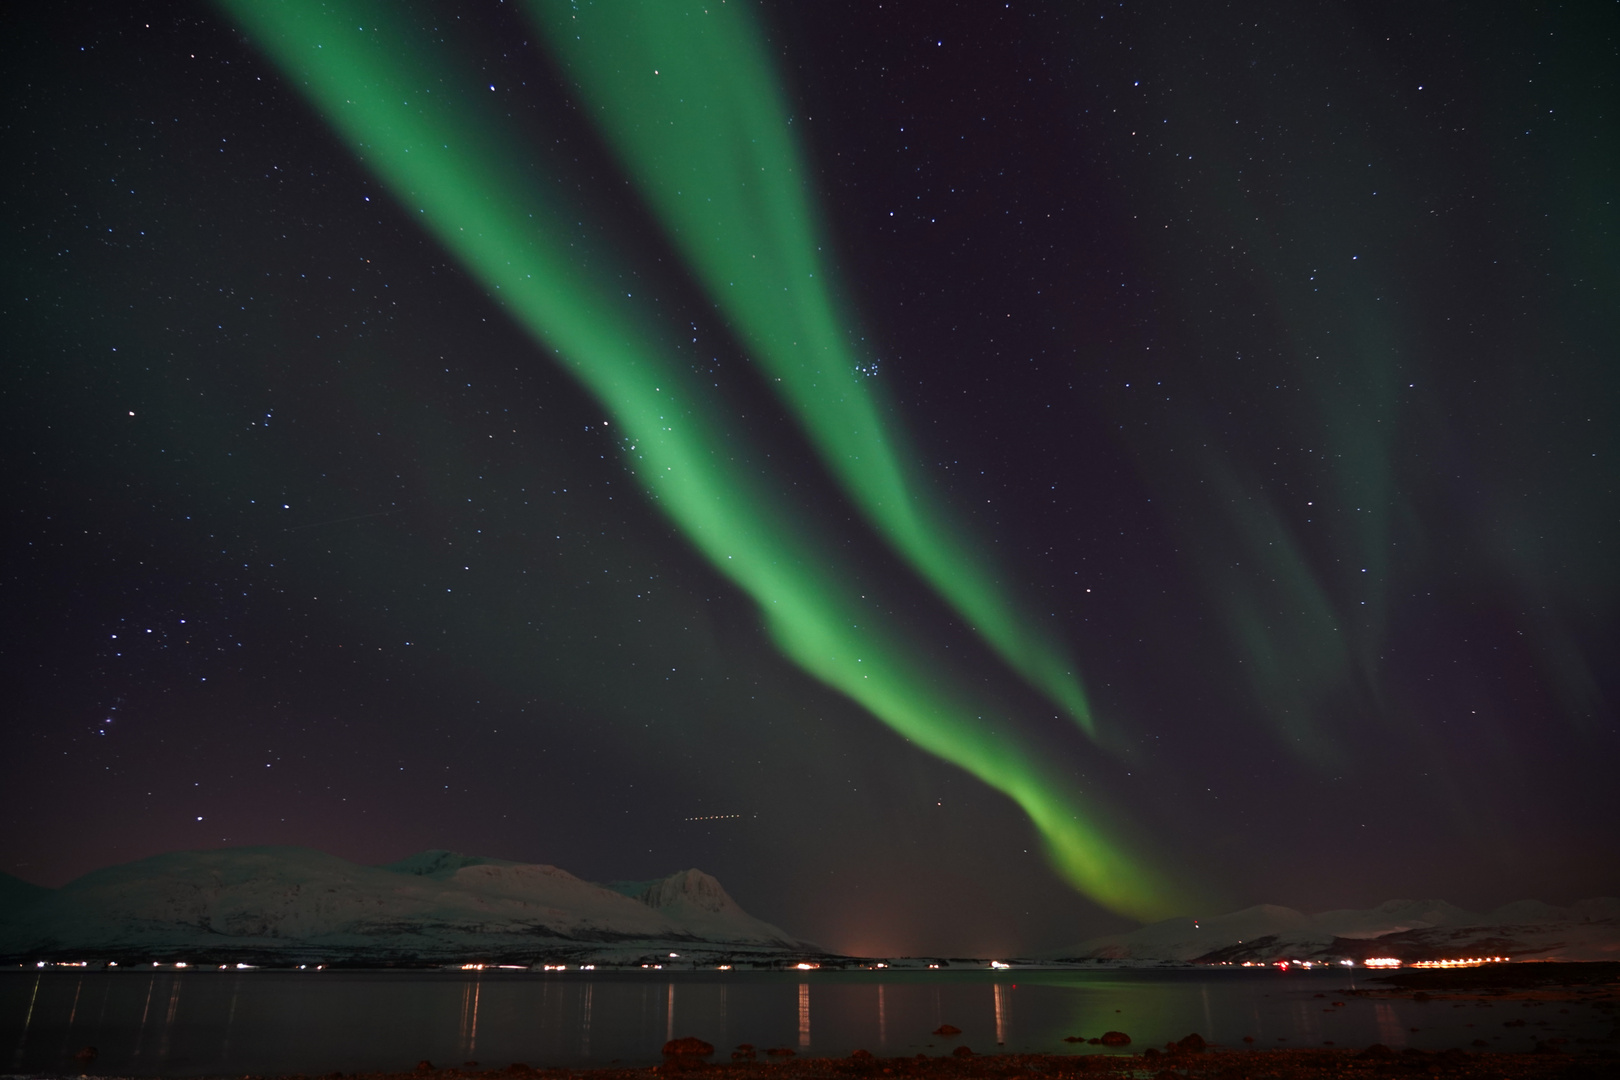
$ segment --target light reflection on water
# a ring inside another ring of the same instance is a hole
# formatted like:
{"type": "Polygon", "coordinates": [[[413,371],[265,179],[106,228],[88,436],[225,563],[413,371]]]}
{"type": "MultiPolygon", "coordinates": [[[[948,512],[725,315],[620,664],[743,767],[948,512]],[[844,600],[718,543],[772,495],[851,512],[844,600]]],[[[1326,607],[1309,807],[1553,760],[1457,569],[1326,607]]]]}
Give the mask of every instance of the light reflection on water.
{"type": "Polygon", "coordinates": [[[804,1048],[810,1047],[810,987],[808,983],[800,983],[798,989],[799,1047],[804,1048]]]}
{"type": "Polygon", "coordinates": [[[1005,983],[997,982],[993,987],[995,1037],[997,1046],[1006,1044],[1006,1018],[1009,989],[1005,983]]]}
{"type": "Polygon", "coordinates": [[[86,1072],[72,1056],[88,1044],[99,1049],[91,1074],[272,1074],[408,1069],[424,1058],[439,1065],[528,1063],[535,1066],[651,1063],[669,1038],[692,1034],[716,1045],[720,1060],[739,1042],[795,1048],[801,1055],[844,1056],[860,1046],[882,1055],[948,1052],[959,1044],[979,1051],[1099,1052],[1101,1048],[1062,1042],[1064,1035],[1095,1037],[1110,1029],[1130,1033],[1135,1051],[1197,1032],[1217,1044],[1240,1045],[1247,1034],[1261,1046],[1368,1045],[1468,1046],[1482,1036],[1494,1049],[1529,1050],[1538,1037],[1603,1037],[1609,1024],[1584,1006],[1523,1013],[1510,1001],[1495,1007],[1361,999],[1338,992],[1354,983],[1354,974],[1291,972],[888,971],[647,973],[150,971],[0,972],[0,1069],[86,1072]],[[929,1033],[947,1022],[963,1030],[959,1038],[937,1038],[929,1033]],[[1504,1030],[1504,1020],[1527,1018],[1533,1025],[1504,1030]]]}

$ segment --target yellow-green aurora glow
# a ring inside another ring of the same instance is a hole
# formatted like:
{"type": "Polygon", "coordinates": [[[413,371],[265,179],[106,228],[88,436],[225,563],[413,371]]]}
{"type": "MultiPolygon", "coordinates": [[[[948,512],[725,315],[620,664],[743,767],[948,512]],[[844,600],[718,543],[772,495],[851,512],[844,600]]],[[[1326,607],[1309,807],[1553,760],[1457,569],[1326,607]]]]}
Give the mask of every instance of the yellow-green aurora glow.
{"type": "MultiPolygon", "coordinates": [[[[811,675],[853,699],[903,736],[1011,797],[1037,827],[1053,866],[1074,886],[1108,908],[1143,919],[1170,915],[1183,897],[1152,864],[1120,814],[1080,788],[1001,703],[953,676],[951,667],[857,592],[855,572],[837,561],[820,528],[759,479],[768,474],[739,427],[703,392],[647,301],[627,293],[621,265],[582,239],[579,208],[559,205],[514,153],[514,136],[497,110],[468,104],[474,78],[446,61],[442,46],[405,25],[402,9],[379,3],[322,4],[313,0],[221,0],[222,5],[427,231],[459,259],[525,329],[599,399],[623,434],[630,465],[647,492],[714,567],[754,599],[778,648],[811,675]]],[[[788,234],[748,250],[776,268],[736,287],[749,295],[728,306],[767,353],[812,433],[870,514],[936,583],[967,557],[963,552],[912,538],[943,526],[915,508],[872,399],[860,389],[824,292],[790,316],[759,294],[800,271],[817,273],[801,201],[765,215],[788,234]],[[827,372],[828,398],[844,405],[817,405],[817,363],[827,372]],[[853,459],[870,454],[881,478],[867,483],[853,459]],[[790,352],[800,328],[817,343],[801,355],[790,352]],[[858,434],[833,437],[854,420],[858,434]]],[[[718,245],[690,245],[700,277],[712,284],[730,263],[718,245]]],[[[983,583],[949,594],[964,611],[999,610],[996,590],[983,583]]],[[[743,66],[760,60],[750,43],[734,59],[743,66]]],[[[694,143],[688,154],[724,156],[712,146],[694,143]]],[[[739,209],[730,227],[741,229],[755,211],[739,209]]],[[[727,158],[739,176],[758,163],[727,158]]],[[[716,172],[709,183],[737,187],[716,172]]]]}
{"type": "Polygon", "coordinates": [[[986,570],[989,560],[963,543],[968,530],[947,515],[909,464],[906,448],[860,369],[871,360],[857,347],[858,334],[840,318],[787,108],[757,26],[746,5],[637,0],[581,6],[528,0],[526,8],[592,107],[591,113],[716,304],[725,312],[786,405],[796,413],[827,465],[870,522],[1018,673],[1057,703],[1092,737],[1097,731],[1082,686],[1063,650],[1036,630],[1037,618],[1014,603],[986,570]]]}

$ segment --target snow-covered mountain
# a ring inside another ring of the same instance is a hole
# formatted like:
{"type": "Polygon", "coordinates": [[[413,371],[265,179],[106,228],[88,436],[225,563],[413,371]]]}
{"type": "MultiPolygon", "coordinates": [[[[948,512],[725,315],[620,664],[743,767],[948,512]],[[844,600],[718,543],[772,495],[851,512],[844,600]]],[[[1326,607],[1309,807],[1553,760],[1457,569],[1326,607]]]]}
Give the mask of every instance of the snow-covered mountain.
{"type": "Polygon", "coordinates": [[[816,949],[743,911],[713,877],[693,869],[631,887],[594,885],[554,867],[430,851],[385,866],[367,867],[304,848],[260,847],[166,854],[89,873],[57,890],[43,889],[16,880],[0,883],[0,956],[19,957],[79,954],[169,956],[195,952],[223,958],[399,960],[634,959],[642,954],[677,952],[768,954],[816,949]]]}
{"type": "Polygon", "coordinates": [[[1090,939],[1065,952],[1066,957],[1091,960],[1210,962],[1362,959],[1388,956],[1406,961],[1483,956],[1508,956],[1515,960],[1620,960],[1620,898],[1596,898],[1562,908],[1535,901],[1519,901],[1480,915],[1437,900],[1391,900],[1369,910],[1334,910],[1311,915],[1276,905],[1260,905],[1208,919],[1179,918],[1166,920],[1131,932],[1090,939]]]}

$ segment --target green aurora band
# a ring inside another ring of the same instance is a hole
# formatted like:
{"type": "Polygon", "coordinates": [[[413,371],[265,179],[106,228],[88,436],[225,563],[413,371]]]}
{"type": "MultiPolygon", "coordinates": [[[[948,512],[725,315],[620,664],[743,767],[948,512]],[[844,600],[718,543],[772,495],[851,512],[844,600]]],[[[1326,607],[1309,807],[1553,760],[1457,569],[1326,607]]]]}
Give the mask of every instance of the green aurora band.
{"type": "Polygon", "coordinates": [[[858,336],[840,320],[790,118],[759,29],[746,4],[626,0],[581,6],[530,0],[525,8],[592,107],[591,113],[674,242],[813,441],[825,463],[866,517],[1009,666],[1056,703],[1094,739],[1096,726],[1082,686],[1063,650],[1034,631],[1037,618],[1019,608],[984,570],[990,560],[961,541],[969,532],[930,497],[928,485],[904,464],[911,457],[859,369],[865,361],[852,344],[858,336]]]}
{"type": "Polygon", "coordinates": [[[1004,707],[956,678],[944,658],[926,656],[858,588],[856,571],[833,560],[815,525],[758,479],[768,472],[749,452],[741,433],[715,407],[647,306],[625,293],[623,269],[581,239],[579,208],[557,204],[532,177],[532,163],[515,157],[516,137],[492,109],[467,103],[482,87],[476,77],[446,64],[443,44],[405,28],[402,8],[360,0],[339,6],[312,0],[221,0],[222,6],[423,226],[473,273],[519,324],[602,402],[624,433],[631,467],[646,491],[716,569],[755,600],[775,645],[808,673],[857,702],[901,735],[1010,797],[1034,822],[1053,866],[1072,885],[1110,909],[1147,920],[1181,911],[1185,895],[1154,867],[1117,811],[1081,791],[1036,739],[1020,735],[1004,707]]]}

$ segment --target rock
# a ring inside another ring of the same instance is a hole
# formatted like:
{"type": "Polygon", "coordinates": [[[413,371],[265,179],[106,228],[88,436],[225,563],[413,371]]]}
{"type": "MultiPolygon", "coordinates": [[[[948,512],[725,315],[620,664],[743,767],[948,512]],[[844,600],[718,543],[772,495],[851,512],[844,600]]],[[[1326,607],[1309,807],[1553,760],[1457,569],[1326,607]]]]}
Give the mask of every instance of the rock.
{"type": "Polygon", "coordinates": [[[779,1057],[794,1057],[797,1053],[791,1048],[783,1046],[770,1048],[766,1052],[768,1056],[779,1057]]]}
{"type": "Polygon", "coordinates": [[[1376,1043],[1370,1045],[1357,1056],[1363,1058],[1374,1059],[1391,1058],[1396,1055],[1387,1045],[1376,1043]]]}
{"type": "Polygon", "coordinates": [[[1071,1036],[1064,1037],[1063,1041],[1070,1043],[1083,1043],[1087,1041],[1084,1036],[1075,1036],[1071,1035],[1071,1036]]]}
{"type": "Polygon", "coordinates": [[[419,1061],[415,1067],[415,1071],[419,1073],[435,1072],[435,1067],[430,1060],[424,1059],[419,1061]]]}
{"type": "Polygon", "coordinates": [[[969,1058],[974,1056],[974,1052],[967,1045],[958,1045],[952,1052],[953,1056],[959,1058],[969,1058]]]}
{"type": "Polygon", "coordinates": [[[853,1061],[863,1064],[869,1064],[875,1061],[875,1056],[870,1052],[864,1049],[856,1049],[850,1056],[853,1061]]]}
{"type": "Polygon", "coordinates": [[[707,1057],[714,1053],[714,1047],[705,1041],[691,1036],[668,1040],[663,1046],[662,1053],[667,1057],[692,1057],[696,1058],[707,1057]]]}
{"type": "Polygon", "coordinates": [[[948,1024],[943,1024],[931,1033],[937,1036],[953,1036],[961,1034],[961,1030],[953,1025],[948,1024]]]}
{"type": "Polygon", "coordinates": [[[1122,1046],[1131,1044],[1131,1039],[1128,1034],[1118,1031],[1107,1031],[1098,1040],[1101,1045],[1110,1046],[1122,1046]]]}
{"type": "Polygon", "coordinates": [[[74,1054],[74,1058],[83,1064],[88,1065],[96,1060],[99,1055],[99,1053],[96,1047],[87,1045],[76,1053],[74,1054]]]}
{"type": "Polygon", "coordinates": [[[1204,1039],[1197,1033],[1192,1033],[1175,1043],[1177,1049],[1182,1052],[1195,1053],[1204,1051],[1207,1045],[1204,1039]]]}

